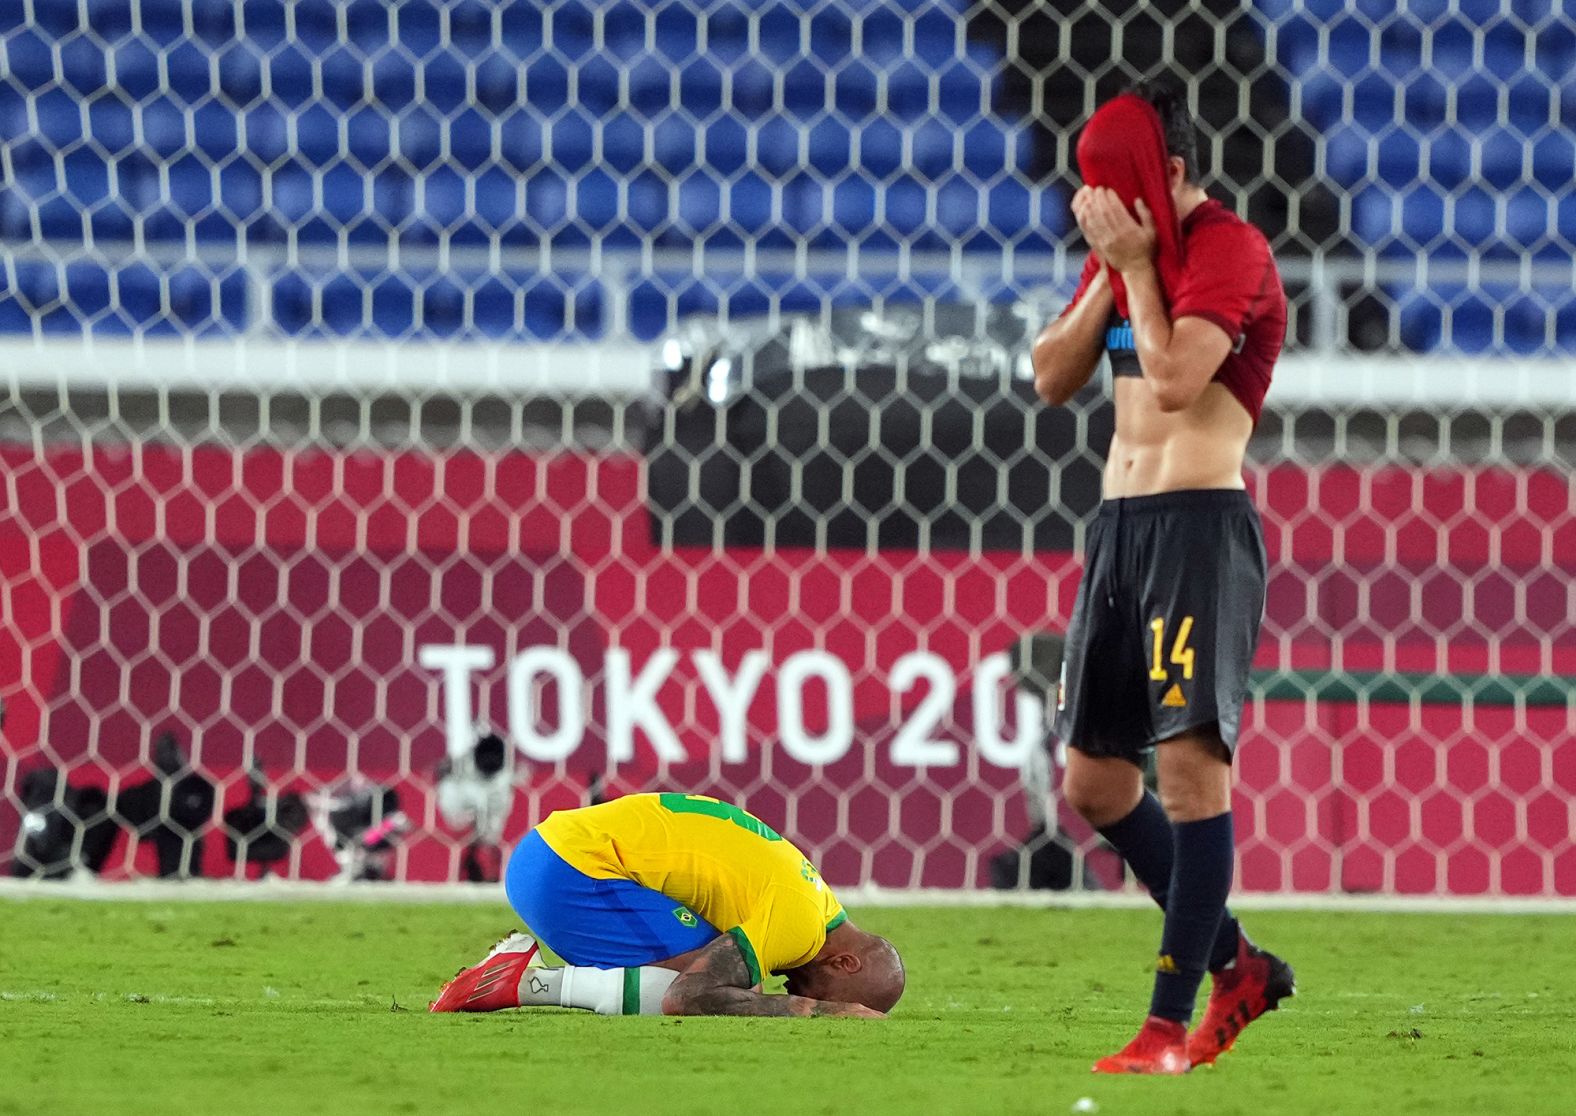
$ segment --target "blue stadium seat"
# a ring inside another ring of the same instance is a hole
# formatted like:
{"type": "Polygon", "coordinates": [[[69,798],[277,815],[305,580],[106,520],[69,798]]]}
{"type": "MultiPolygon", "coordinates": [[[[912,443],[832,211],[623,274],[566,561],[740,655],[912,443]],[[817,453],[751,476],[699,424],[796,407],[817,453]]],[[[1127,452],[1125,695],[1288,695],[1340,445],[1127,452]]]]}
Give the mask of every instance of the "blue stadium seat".
{"type": "Polygon", "coordinates": [[[769,273],[750,276],[735,272],[715,273],[699,278],[688,272],[658,272],[635,286],[630,294],[629,315],[632,332],[642,340],[654,340],[680,319],[698,314],[710,317],[725,315],[731,319],[764,316],[775,310],[782,315],[817,312],[827,297],[836,302],[858,301],[848,291],[840,301],[835,293],[846,286],[845,280],[836,275],[802,278],[787,274],[769,273]]]}
{"type": "Polygon", "coordinates": [[[566,338],[599,338],[606,328],[601,286],[570,276],[555,276],[528,279],[523,285],[524,331],[529,336],[543,340],[554,340],[566,338]],[[573,280],[575,285],[567,289],[565,285],[573,280]]]}
{"type": "Polygon", "coordinates": [[[216,102],[210,102],[194,107],[190,112],[187,123],[188,141],[200,152],[212,159],[221,159],[233,154],[240,145],[239,121],[235,113],[226,106],[216,102]]]}
{"type": "Polygon", "coordinates": [[[859,129],[854,135],[857,145],[857,162],[865,173],[877,179],[883,179],[903,169],[903,132],[896,123],[881,116],[859,129]]]}
{"type": "Polygon", "coordinates": [[[876,221],[877,187],[867,179],[860,177],[848,177],[838,182],[832,190],[831,217],[841,238],[852,240],[872,228],[876,221]]]}
{"type": "Polygon", "coordinates": [[[913,23],[914,31],[914,55],[924,64],[932,69],[950,64],[955,57],[960,40],[966,44],[960,33],[962,29],[955,15],[938,6],[918,11],[913,23]]]}
{"type": "Polygon", "coordinates": [[[733,112],[751,119],[770,111],[773,103],[775,83],[775,71],[758,57],[752,57],[746,60],[732,64],[732,84],[729,104],[733,112]]]}
{"type": "Polygon", "coordinates": [[[927,191],[923,183],[912,177],[904,176],[888,186],[883,193],[887,225],[899,238],[906,239],[911,238],[925,227],[927,218],[927,191]]]}
{"type": "Polygon", "coordinates": [[[530,109],[522,108],[508,112],[499,120],[499,152],[504,165],[518,172],[530,171],[542,163],[545,151],[544,128],[540,117],[530,109]]]}
{"type": "MultiPolygon", "coordinates": [[[[442,19],[439,5],[434,3],[407,3],[399,4],[393,11],[397,36],[391,38],[391,43],[396,43],[414,57],[423,58],[435,51],[442,39],[442,19]]],[[[376,0],[367,0],[361,5],[367,12],[367,25],[380,31],[389,26],[389,6],[376,0]]]]}
{"type": "Polygon", "coordinates": [[[239,137],[240,150],[266,165],[276,165],[291,152],[287,123],[284,111],[269,103],[253,107],[242,116],[239,137]]]}
{"type": "Polygon", "coordinates": [[[956,160],[954,151],[956,130],[939,119],[931,117],[921,119],[909,127],[912,137],[912,168],[932,177],[954,168],[956,160]]]}
{"type": "Polygon", "coordinates": [[[451,243],[484,243],[486,238],[479,226],[469,220],[471,207],[467,199],[467,180],[451,167],[439,167],[416,178],[413,211],[418,220],[402,239],[408,241],[446,240],[451,243]]]}
{"type": "Polygon", "coordinates": [[[470,171],[478,170],[490,160],[492,151],[493,122],[488,115],[472,108],[462,110],[451,117],[446,129],[447,149],[446,164],[470,171]]]}
{"type": "Polygon", "coordinates": [[[971,48],[969,61],[953,60],[941,65],[938,70],[938,84],[941,111],[946,118],[959,123],[966,123],[991,112],[995,94],[994,66],[1000,61],[992,54],[987,65],[982,65],[975,48],[971,48]]]}
{"type": "Polygon", "coordinates": [[[412,182],[402,175],[390,172],[374,177],[369,185],[364,174],[341,162],[317,174],[297,166],[287,166],[269,176],[275,205],[270,215],[273,236],[293,235],[306,242],[335,242],[362,243],[387,241],[390,226],[399,226],[410,213],[414,190],[412,182]]]}
{"type": "Polygon", "coordinates": [[[1352,184],[1368,172],[1369,161],[1368,146],[1368,136],[1365,130],[1350,128],[1335,128],[1325,134],[1325,156],[1327,170],[1334,181],[1346,185],[1352,184]]]}
{"type": "Polygon", "coordinates": [[[147,264],[134,264],[111,270],[95,262],[78,261],[63,266],[32,261],[16,262],[17,286],[0,299],[0,331],[58,334],[86,332],[102,335],[182,336],[236,333],[245,326],[245,277],[237,270],[218,275],[192,266],[159,273],[147,264]]]}
{"type": "Polygon", "coordinates": [[[29,270],[37,265],[29,261],[14,261],[10,268],[0,268],[0,335],[31,332],[33,328],[33,308],[25,284],[29,270]]]}
{"type": "Polygon", "coordinates": [[[762,169],[776,177],[782,177],[799,167],[799,146],[802,129],[796,123],[781,115],[772,115],[755,122],[755,138],[758,162],[762,169]]]}
{"type": "Polygon", "coordinates": [[[541,170],[530,176],[525,183],[526,213],[533,225],[543,229],[548,236],[558,236],[560,227],[570,218],[567,181],[553,170],[541,170]]]}
{"type": "Polygon", "coordinates": [[[1535,189],[1524,188],[1501,196],[1505,209],[1506,236],[1504,248],[1511,254],[1522,255],[1534,249],[1556,225],[1555,210],[1550,198],[1535,189]]]}
{"type": "Polygon", "coordinates": [[[901,119],[911,121],[929,118],[931,107],[931,79],[935,72],[904,56],[897,60],[885,70],[887,109],[901,119]]]}
{"type": "Polygon", "coordinates": [[[83,97],[99,93],[109,87],[105,53],[101,46],[86,37],[70,37],[58,44],[60,63],[58,72],[65,88],[76,96],[83,97]]]}
{"type": "Polygon", "coordinates": [[[57,78],[52,47],[52,38],[35,28],[17,30],[6,35],[3,46],[4,68],[11,82],[25,89],[34,90],[49,87],[57,78]]]}
{"type": "Polygon", "coordinates": [[[1454,200],[1454,219],[1451,225],[1445,226],[1442,220],[1439,225],[1432,224],[1433,202],[1427,202],[1426,213],[1407,212],[1415,209],[1411,199],[1423,196],[1423,191],[1415,191],[1407,197],[1403,217],[1403,224],[1409,234],[1420,243],[1426,243],[1442,226],[1473,247],[1486,249],[1495,243],[1496,209],[1494,198],[1481,189],[1474,187],[1456,196],[1454,200]]]}
{"type": "Polygon", "coordinates": [[[574,181],[574,215],[579,235],[595,239],[611,246],[627,246],[635,240],[627,234],[619,214],[619,183],[605,171],[598,169],[577,177],[574,181]]]}
{"type": "MultiPolygon", "coordinates": [[[[1422,171],[1422,177],[1446,188],[1454,189],[1467,181],[1472,174],[1473,152],[1472,138],[1453,128],[1430,136],[1426,169],[1422,171]]],[[[1422,165],[1420,152],[1413,154],[1417,147],[1416,142],[1408,133],[1394,133],[1398,137],[1406,137],[1391,144],[1389,136],[1381,149],[1380,172],[1384,181],[1407,186],[1417,178],[1422,165]]],[[[1479,137],[1482,146],[1482,164],[1486,170],[1499,163],[1494,147],[1498,134],[1479,137]]],[[[1514,159],[1519,163],[1519,152],[1514,159]]]]}
{"type": "Polygon", "coordinates": [[[968,234],[978,229],[982,218],[982,193],[976,186],[959,177],[949,177],[940,181],[935,190],[937,231],[951,239],[968,234]]]}
{"type": "Polygon", "coordinates": [[[700,157],[699,147],[702,137],[693,121],[681,112],[661,112],[650,128],[652,153],[658,166],[671,174],[682,173],[697,165],[700,157]]]}
{"type": "Polygon", "coordinates": [[[1576,300],[1569,287],[1534,287],[1530,292],[1506,283],[1487,283],[1473,289],[1456,284],[1432,284],[1426,293],[1413,290],[1391,291],[1398,305],[1401,341],[1406,348],[1418,352],[1451,350],[1464,353],[1527,356],[1550,352],[1550,342],[1563,345],[1560,329],[1570,327],[1576,300]],[[1496,310],[1502,319],[1497,331],[1495,323],[1496,310]]]}
{"type": "Polygon", "coordinates": [[[684,176],[676,182],[677,196],[677,209],[672,215],[675,224],[674,236],[685,243],[698,238],[721,220],[723,189],[722,185],[708,174],[699,171],[684,176]]]}
{"type": "Polygon", "coordinates": [[[442,147],[443,127],[438,117],[429,110],[418,106],[404,111],[394,122],[391,130],[394,141],[394,154],[411,168],[418,170],[429,167],[438,160],[442,147]]]}
{"type": "Polygon", "coordinates": [[[1576,195],[1567,190],[1557,195],[1557,217],[1554,232],[1563,239],[1567,246],[1576,245],[1576,195]]]}
{"type": "Polygon", "coordinates": [[[1014,244],[1018,251],[1052,252],[1072,234],[1074,225],[1062,190],[1044,186],[1030,187],[1015,179],[1006,179],[991,186],[987,198],[988,230],[1003,242],[1014,244]]]}
{"type": "MultiPolygon", "coordinates": [[[[193,156],[186,156],[165,165],[163,180],[168,182],[168,193],[157,203],[145,206],[151,212],[144,222],[145,235],[152,239],[182,240],[190,231],[200,240],[225,240],[237,238],[262,209],[262,184],[260,172],[244,161],[232,160],[220,166],[193,156]]],[[[149,175],[149,184],[157,189],[161,179],[149,175]]]]}
{"type": "Polygon", "coordinates": [[[6,333],[39,331],[60,332],[59,323],[67,315],[55,315],[52,323],[49,312],[53,303],[58,301],[60,293],[56,265],[30,260],[18,260],[8,269],[0,269],[0,290],[7,296],[0,299],[0,324],[6,333]],[[50,324],[56,324],[56,329],[48,330],[50,324]]]}
{"type": "Polygon", "coordinates": [[[489,112],[502,116],[518,109],[523,104],[520,91],[522,75],[517,64],[501,52],[490,52],[479,59],[474,68],[475,72],[476,101],[479,106],[489,112]]]}
{"type": "Polygon", "coordinates": [[[522,102],[545,116],[554,112],[568,102],[569,73],[563,61],[553,55],[541,55],[522,68],[521,78],[522,102]]]}
{"type": "Polygon", "coordinates": [[[876,111],[878,92],[878,75],[875,69],[863,61],[855,60],[840,68],[833,76],[831,101],[836,110],[855,121],[862,121],[872,116],[876,111]]]}
{"type": "Polygon", "coordinates": [[[721,177],[730,177],[746,167],[748,155],[749,134],[742,122],[725,116],[709,122],[704,132],[703,159],[709,170],[721,177]]]}
{"type": "Polygon", "coordinates": [[[669,185],[666,179],[648,171],[636,175],[627,186],[629,222],[632,229],[641,234],[648,234],[664,227],[669,218],[669,185]]]}
{"type": "Polygon", "coordinates": [[[367,106],[339,115],[345,133],[343,141],[324,129],[314,132],[311,150],[315,162],[331,163],[347,155],[359,165],[367,169],[379,167],[396,154],[396,137],[387,115],[374,107],[367,106]]]}
{"type": "MultiPolygon", "coordinates": [[[[37,136],[56,151],[67,149],[84,137],[83,103],[77,98],[62,88],[55,88],[37,95],[33,99],[38,121],[37,136]]],[[[16,124],[26,127],[21,119],[16,124]]],[[[20,130],[16,135],[27,134],[20,130]]]]}
{"type": "Polygon", "coordinates": [[[617,114],[600,121],[603,165],[625,178],[632,177],[645,163],[644,139],[645,130],[641,121],[628,114],[617,114]]]}
{"type": "Polygon", "coordinates": [[[807,127],[809,166],[817,171],[828,176],[838,176],[858,169],[853,164],[851,130],[848,124],[835,117],[827,117],[807,127]]]}
{"type": "Polygon", "coordinates": [[[500,42],[512,57],[528,57],[536,53],[544,41],[544,26],[547,16],[545,9],[539,5],[523,4],[498,5],[490,3],[489,8],[497,10],[500,42]]]}
{"type": "Polygon", "coordinates": [[[1553,132],[1541,137],[1533,143],[1533,178],[1540,184],[1552,191],[1565,191],[1576,178],[1576,143],[1568,133],[1553,132]]]}
{"type": "Polygon", "coordinates": [[[519,335],[523,322],[523,312],[517,311],[514,285],[504,281],[503,277],[489,275],[472,291],[473,326],[479,336],[491,339],[505,339],[519,335]]]}
{"type": "Polygon", "coordinates": [[[545,156],[555,168],[569,172],[577,171],[588,166],[592,161],[595,139],[595,130],[591,121],[579,112],[570,112],[553,121],[545,137],[546,145],[545,156]]]}
{"type": "MultiPolygon", "coordinates": [[[[370,324],[370,334],[382,337],[395,338],[413,333],[419,328],[425,333],[426,321],[417,322],[416,311],[422,300],[416,288],[418,281],[413,274],[405,274],[378,277],[367,284],[370,296],[370,311],[363,309],[363,302],[358,298],[355,310],[357,316],[363,319],[359,324],[363,328],[370,324]],[[364,320],[365,316],[370,316],[370,323],[364,320]]],[[[436,303],[433,308],[437,326],[441,332],[446,325],[452,327],[456,321],[444,322],[444,308],[436,303]]],[[[463,320],[463,302],[457,310],[451,310],[454,319],[463,320]]]]}
{"type": "Polygon", "coordinates": [[[618,62],[603,52],[597,52],[577,66],[576,104],[591,119],[601,119],[618,111],[621,73],[618,62]]]}
{"type": "Polygon", "coordinates": [[[1008,169],[1015,169],[1013,160],[1009,162],[1010,138],[999,122],[993,119],[982,119],[966,126],[963,131],[963,167],[984,179],[996,177],[1008,169]]]}
{"type": "Polygon", "coordinates": [[[139,146],[136,127],[138,114],[133,106],[116,97],[107,96],[98,98],[86,105],[88,124],[88,134],[94,142],[110,155],[131,151],[139,146]]]}
{"type": "Polygon", "coordinates": [[[773,192],[771,183],[756,173],[745,173],[730,184],[726,195],[729,223],[751,237],[759,237],[773,226],[773,192]]]}

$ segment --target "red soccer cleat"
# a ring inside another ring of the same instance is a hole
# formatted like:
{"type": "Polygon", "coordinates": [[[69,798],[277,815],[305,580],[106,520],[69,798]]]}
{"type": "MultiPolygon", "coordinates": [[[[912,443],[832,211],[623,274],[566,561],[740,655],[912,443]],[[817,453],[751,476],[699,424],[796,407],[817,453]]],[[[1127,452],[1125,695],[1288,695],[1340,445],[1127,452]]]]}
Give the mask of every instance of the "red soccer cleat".
{"type": "Polygon", "coordinates": [[[429,1005],[429,1012],[485,1012],[519,1007],[519,982],[527,969],[541,966],[540,947],[534,939],[523,934],[513,933],[498,943],[481,963],[461,971],[441,988],[438,998],[429,1005]]]}
{"type": "Polygon", "coordinates": [[[1187,1039],[1187,1055],[1193,1065],[1213,1065],[1219,1055],[1230,1049],[1244,1028],[1267,1011],[1275,1010],[1283,999],[1295,994],[1295,975],[1291,966],[1281,959],[1253,945],[1244,934],[1240,939],[1237,956],[1228,968],[1213,974],[1213,986],[1204,1017],[1187,1039]]]}
{"type": "Polygon", "coordinates": [[[1166,1075],[1186,1074],[1191,1067],[1187,1053],[1187,1033],[1185,1024],[1150,1015],[1137,1035],[1121,1051],[1098,1060],[1092,1068],[1095,1073],[1117,1074],[1126,1073],[1166,1075]]]}

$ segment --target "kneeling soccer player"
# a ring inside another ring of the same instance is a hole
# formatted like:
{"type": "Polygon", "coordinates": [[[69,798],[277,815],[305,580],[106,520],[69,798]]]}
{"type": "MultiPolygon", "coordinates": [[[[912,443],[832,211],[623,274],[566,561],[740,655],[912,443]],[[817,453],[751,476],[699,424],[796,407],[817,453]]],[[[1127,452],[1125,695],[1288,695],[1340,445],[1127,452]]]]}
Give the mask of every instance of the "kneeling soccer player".
{"type": "Polygon", "coordinates": [[[444,986],[430,1011],[488,1011],[526,1006],[563,1006],[616,1014],[882,1017],[899,1000],[904,987],[904,965],[890,941],[854,927],[810,860],[763,822],[735,806],[707,797],[682,794],[638,794],[582,809],[554,812],[519,843],[508,862],[504,882],[509,903],[539,939],[568,964],[544,968],[536,939],[517,933],[505,938],[481,963],[462,971],[444,986]],[[771,972],[786,977],[787,996],[762,995],[760,983],[771,972]]]}

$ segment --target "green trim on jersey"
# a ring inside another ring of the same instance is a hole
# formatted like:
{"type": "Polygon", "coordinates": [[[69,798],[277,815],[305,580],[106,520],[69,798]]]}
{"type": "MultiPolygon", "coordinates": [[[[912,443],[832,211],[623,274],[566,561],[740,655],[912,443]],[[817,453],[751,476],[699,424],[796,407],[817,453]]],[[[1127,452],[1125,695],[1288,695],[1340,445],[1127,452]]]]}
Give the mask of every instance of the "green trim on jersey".
{"type": "Polygon", "coordinates": [[[762,974],[758,959],[753,948],[741,927],[735,927],[727,931],[739,949],[746,963],[750,979],[750,986],[760,984],[762,980],[762,974]]]}
{"type": "Polygon", "coordinates": [[[828,934],[847,921],[848,916],[845,910],[840,912],[835,916],[826,924],[825,931],[828,934]]]}

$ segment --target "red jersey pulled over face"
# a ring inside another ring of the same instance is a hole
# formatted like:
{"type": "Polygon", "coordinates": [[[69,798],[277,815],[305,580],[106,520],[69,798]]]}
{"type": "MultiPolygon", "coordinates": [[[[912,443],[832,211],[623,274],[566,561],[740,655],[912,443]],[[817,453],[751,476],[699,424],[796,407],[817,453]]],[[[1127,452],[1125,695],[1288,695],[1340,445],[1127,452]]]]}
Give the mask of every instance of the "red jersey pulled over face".
{"type": "MultiPolygon", "coordinates": [[[[1232,340],[1232,349],[1213,378],[1225,386],[1257,423],[1285,335],[1287,320],[1286,298],[1265,235],[1211,198],[1198,205],[1181,223],[1185,267],[1177,290],[1166,292],[1172,322],[1184,317],[1199,317],[1221,328],[1232,340]]],[[[1105,336],[1114,376],[1142,376],[1130,322],[1113,312],[1105,336]]],[[[1071,305],[1079,301],[1095,273],[1099,261],[1091,252],[1071,305]]]]}

